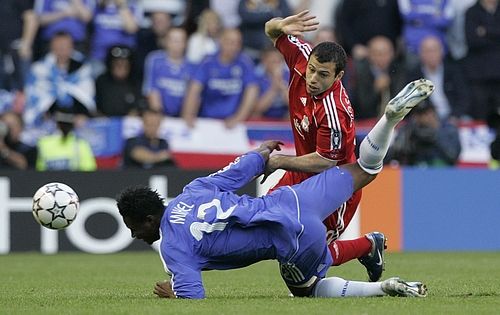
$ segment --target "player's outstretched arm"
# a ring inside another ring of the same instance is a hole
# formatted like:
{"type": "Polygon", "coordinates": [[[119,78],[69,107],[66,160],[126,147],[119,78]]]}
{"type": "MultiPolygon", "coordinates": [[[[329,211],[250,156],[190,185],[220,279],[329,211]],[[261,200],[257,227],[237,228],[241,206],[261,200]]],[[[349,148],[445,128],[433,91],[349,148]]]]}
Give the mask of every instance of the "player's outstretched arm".
{"type": "Polygon", "coordinates": [[[265,23],[265,32],[268,37],[275,43],[279,36],[283,34],[298,36],[302,36],[304,32],[308,32],[317,30],[319,23],[316,19],[316,17],[309,14],[309,10],[305,10],[297,14],[289,16],[285,18],[274,18],[265,23]]]}

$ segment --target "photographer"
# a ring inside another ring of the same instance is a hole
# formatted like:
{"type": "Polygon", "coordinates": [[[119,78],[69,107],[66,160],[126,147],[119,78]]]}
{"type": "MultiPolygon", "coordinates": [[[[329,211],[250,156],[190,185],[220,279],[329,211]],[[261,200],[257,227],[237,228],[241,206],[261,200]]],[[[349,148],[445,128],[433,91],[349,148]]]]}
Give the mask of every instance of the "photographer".
{"type": "Polygon", "coordinates": [[[36,148],[29,146],[20,140],[23,127],[21,116],[13,112],[5,112],[0,117],[0,169],[16,169],[23,170],[34,167],[36,159],[36,148]]]}
{"type": "Polygon", "coordinates": [[[401,128],[400,128],[396,137],[388,160],[392,162],[395,161],[402,165],[427,166],[452,166],[456,164],[461,150],[461,146],[459,138],[458,129],[453,125],[447,121],[439,119],[436,110],[432,104],[425,102],[414,110],[409,122],[401,128]]]}

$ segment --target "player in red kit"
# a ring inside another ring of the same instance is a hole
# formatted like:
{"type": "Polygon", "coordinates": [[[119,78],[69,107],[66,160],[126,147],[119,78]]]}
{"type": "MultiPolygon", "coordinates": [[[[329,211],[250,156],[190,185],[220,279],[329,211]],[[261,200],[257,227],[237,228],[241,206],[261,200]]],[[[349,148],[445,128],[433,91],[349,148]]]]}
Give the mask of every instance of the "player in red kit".
{"type": "MultiPolygon", "coordinates": [[[[346,61],[345,50],[339,45],[332,42],[323,42],[312,48],[309,44],[298,38],[304,32],[317,30],[318,24],[317,20],[306,11],[284,18],[274,18],[266,23],[265,32],[282,54],[290,70],[289,95],[289,107],[296,152],[296,157],[288,156],[281,166],[287,172],[273,189],[281,186],[297,184],[317,173],[336,165],[340,165],[356,161],[355,150],[355,135],[354,112],[345,89],[341,81],[346,61]]],[[[384,268],[383,258],[386,240],[382,233],[372,232],[358,239],[341,241],[336,239],[343,233],[354,215],[361,198],[361,190],[358,190],[352,197],[324,221],[327,231],[327,238],[334,265],[340,265],[357,257],[367,269],[370,281],[379,281],[384,268]]]]}

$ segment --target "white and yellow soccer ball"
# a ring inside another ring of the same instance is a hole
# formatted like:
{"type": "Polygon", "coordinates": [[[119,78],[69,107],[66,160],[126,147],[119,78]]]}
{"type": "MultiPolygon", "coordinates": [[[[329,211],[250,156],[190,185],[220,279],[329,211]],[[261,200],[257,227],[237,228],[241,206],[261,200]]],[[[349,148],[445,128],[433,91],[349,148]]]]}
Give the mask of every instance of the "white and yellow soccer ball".
{"type": "Polygon", "coordinates": [[[79,198],[73,189],[67,185],[62,183],[55,182],[49,183],[39,188],[33,196],[32,212],[35,219],[38,223],[47,228],[57,230],[67,228],[75,219],[79,209],[79,198]]]}

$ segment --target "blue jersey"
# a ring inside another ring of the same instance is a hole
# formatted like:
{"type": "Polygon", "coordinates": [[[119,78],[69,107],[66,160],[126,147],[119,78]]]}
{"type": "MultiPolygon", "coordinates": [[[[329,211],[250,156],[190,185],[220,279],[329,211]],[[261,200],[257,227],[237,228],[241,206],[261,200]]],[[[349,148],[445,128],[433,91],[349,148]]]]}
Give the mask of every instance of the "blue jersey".
{"type": "Polygon", "coordinates": [[[265,163],[261,155],[255,152],[251,152],[235,160],[227,167],[212,175],[194,180],[184,188],[183,193],[171,201],[167,206],[161,222],[160,233],[161,237],[160,254],[166,270],[172,274],[173,289],[177,297],[192,298],[204,298],[204,290],[200,271],[216,269],[221,270],[243,267],[262,260],[276,259],[282,264],[282,276],[288,283],[303,284],[314,276],[323,277],[332,262],[325,239],[325,228],[321,221],[334,209],[352,195],[352,178],[338,169],[333,169],[313,177],[298,185],[281,188],[268,195],[258,198],[232,193],[263,172],[265,163]],[[344,187],[334,191],[330,185],[338,185],[344,187]]]}
{"type": "MultiPolygon", "coordinates": [[[[272,103],[270,107],[263,114],[264,117],[275,118],[283,118],[289,112],[288,100],[281,95],[274,98],[272,103]]],[[[265,70],[263,65],[259,65],[256,70],[256,75],[258,83],[259,89],[259,97],[261,97],[268,92],[272,85],[272,79],[269,74],[265,70]]],[[[283,65],[282,70],[282,77],[283,81],[288,83],[290,75],[288,67],[285,65],[283,65]]]]}
{"type": "MultiPolygon", "coordinates": [[[[55,34],[62,31],[69,33],[76,42],[80,42],[86,40],[86,23],[74,17],[67,17],[49,24],[43,27],[41,33],[41,37],[45,40],[49,40],[55,34]]],[[[41,15],[51,13],[67,11],[71,4],[72,0],[35,0],[34,9],[37,15],[41,15]]],[[[96,4],[94,0],[82,0],[82,4],[92,12],[93,12],[96,4]]]]}
{"type": "Polygon", "coordinates": [[[145,63],[145,71],[143,89],[144,96],[154,91],[160,92],[164,113],[169,116],[178,117],[180,113],[187,88],[187,84],[193,71],[193,66],[186,61],[180,64],[172,63],[164,50],[158,50],[150,53],[147,57],[145,63]]]}
{"type": "MultiPolygon", "coordinates": [[[[124,45],[132,48],[136,46],[136,34],[127,33],[125,29],[122,18],[120,15],[119,9],[115,4],[111,3],[104,6],[105,7],[97,6],[95,10],[93,21],[94,28],[91,47],[91,57],[100,60],[104,61],[109,48],[115,45],[124,45]]],[[[141,7],[135,3],[137,1],[129,1],[128,7],[134,16],[137,24],[139,24],[143,14],[141,7]]]]}
{"type": "Polygon", "coordinates": [[[222,64],[219,59],[219,54],[207,57],[199,66],[192,79],[198,81],[203,87],[199,116],[204,117],[223,119],[234,115],[238,109],[244,92],[247,87],[252,84],[256,84],[253,63],[250,58],[243,54],[238,55],[230,64],[222,64]]]}

